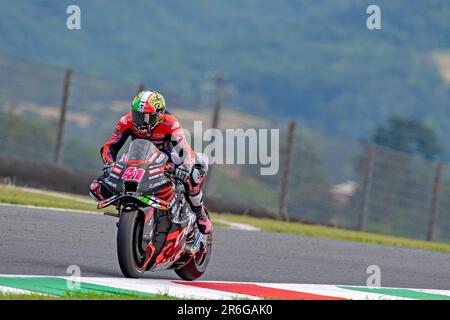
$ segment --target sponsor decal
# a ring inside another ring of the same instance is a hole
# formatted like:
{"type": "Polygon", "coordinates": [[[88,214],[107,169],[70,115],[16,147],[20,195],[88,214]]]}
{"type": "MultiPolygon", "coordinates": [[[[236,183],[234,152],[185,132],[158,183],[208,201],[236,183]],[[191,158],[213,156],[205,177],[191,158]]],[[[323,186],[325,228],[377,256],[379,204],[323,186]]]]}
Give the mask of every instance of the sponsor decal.
{"type": "Polygon", "coordinates": [[[177,121],[175,121],[171,128],[173,130],[180,128],[180,123],[177,121]]]}
{"type": "Polygon", "coordinates": [[[114,131],[114,135],[116,135],[116,136],[120,134],[121,130],[121,127],[119,126],[117,126],[114,131]]]}
{"type": "Polygon", "coordinates": [[[109,177],[116,178],[114,179],[119,179],[120,177],[119,176],[112,173],[110,173],[109,177]]]}
{"type": "Polygon", "coordinates": [[[165,169],[161,166],[157,167],[159,168],[149,170],[149,174],[151,174],[162,173],[164,170],[165,169]]]}
{"type": "Polygon", "coordinates": [[[155,175],[149,176],[148,180],[151,180],[162,177],[163,175],[164,174],[160,173],[155,175]]]}
{"type": "Polygon", "coordinates": [[[117,188],[117,184],[112,182],[108,180],[106,180],[105,183],[113,187],[113,188],[117,188]]]}
{"type": "Polygon", "coordinates": [[[143,135],[149,136],[152,134],[147,132],[149,131],[145,128],[136,128],[135,126],[133,127],[136,132],[136,133],[141,134],[145,134],[143,135]]]}
{"type": "Polygon", "coordinates": [[[124,180],[128,180],[141,181],[145,173],[145,170],[141,168],[132,167],[128,167],[122,176],[123,181],[124,180]]]}
{"type": "Polygon", "coordinates": [[[112,168],[111,171],[117,174],[121,174],[122,173],[122,169],[119,168],[119,165],[114,165],[116,166],[112,168]]]}
{"type": "Polygon", "coordinates": [[[153,153],[148,162],[151,163],[153,162],[158,155],[160,153],[156,152],[154,153],[153,153]]]}
{"type": "Polygon", "coordinates": [[[154,188],[159,187],[167,183],[167,180],[161,180],[163,181],[159,181],[155,183],[149,185],[150,188],[154,188]]]}
{"type": "Polygon", "coordinates": [[[127,125],[128,121],[126,116],[122,116],[122,118],[120,120],[121,123],[125,125],[127,125]]]}
{"type": "Polygon", "coordinates": [[[154,164],[149,166],[148,169],[151,169],[149,170],[156,168],[160,168],[165,165],[162,163],[158,164],[154,164]]]}
{"type": "Polygon", "coordinates": [[[171,208],[174,204],[177,198],[175,195],[169,203],[168,207],[171,208]]]}
{"type": "Polygon", "coordinates": [[[175,215],[177,212],[179,207],[179,203],[176,203],[176,205],[174,205],[175,203],[171,205],[171,207],[170,211],[172,215],[175,215]]]}
{"type": "Polygon", "coordinates": [[[165,154],[161,153],[159,157],[155,160],[155,163],[159,163],[165,158],[165,154]]]}

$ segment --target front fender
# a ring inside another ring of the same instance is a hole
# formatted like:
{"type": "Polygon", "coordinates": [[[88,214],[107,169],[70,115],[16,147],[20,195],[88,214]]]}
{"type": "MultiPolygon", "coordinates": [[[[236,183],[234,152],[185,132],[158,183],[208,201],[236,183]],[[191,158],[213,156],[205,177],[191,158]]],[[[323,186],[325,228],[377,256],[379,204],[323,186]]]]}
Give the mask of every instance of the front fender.
{"type": "Polygon", "coordinates": [[[151,206],[157,209],[166,209],[168,208],[147,197],[138,195],[115,195],[107,199],[103,200],[98,203],[97,208],[100,209],[104,208],[114,203],[121,203],[123,202],[136,204],[136,205],[144,207],[151,206]]]}

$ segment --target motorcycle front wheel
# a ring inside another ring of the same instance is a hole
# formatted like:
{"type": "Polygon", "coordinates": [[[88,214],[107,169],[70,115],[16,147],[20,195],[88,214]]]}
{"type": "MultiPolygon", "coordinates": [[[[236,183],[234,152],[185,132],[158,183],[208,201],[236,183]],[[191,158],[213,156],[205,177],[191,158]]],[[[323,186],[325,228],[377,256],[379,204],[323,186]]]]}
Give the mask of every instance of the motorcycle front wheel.
{"type": "Polygon", "coordinates": [[[125,277],[132,278],[138,278],[142,276],[145,270],[144,266],[146,255],[144,249],[146,248],[142,248],[142,238],[144,222],[144,217],[136,210],[132,211],[123,212],[119,221],[117,237],[117,251],[120,269],[125,277]]]}

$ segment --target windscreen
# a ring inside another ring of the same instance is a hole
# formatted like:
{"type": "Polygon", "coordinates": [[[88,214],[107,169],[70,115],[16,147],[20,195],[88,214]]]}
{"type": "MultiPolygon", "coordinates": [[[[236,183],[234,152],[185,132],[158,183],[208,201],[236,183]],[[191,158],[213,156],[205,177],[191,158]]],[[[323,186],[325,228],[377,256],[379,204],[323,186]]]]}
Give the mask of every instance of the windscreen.
{"type": "Polygon", "coordinates": [[[157,149],[155,145],[148,140],[144,139],[135,139],[130,143],[128,155],[128,160],[140,160],[144,161],[149,159],[152,154],[157,151],[157,149]]]}

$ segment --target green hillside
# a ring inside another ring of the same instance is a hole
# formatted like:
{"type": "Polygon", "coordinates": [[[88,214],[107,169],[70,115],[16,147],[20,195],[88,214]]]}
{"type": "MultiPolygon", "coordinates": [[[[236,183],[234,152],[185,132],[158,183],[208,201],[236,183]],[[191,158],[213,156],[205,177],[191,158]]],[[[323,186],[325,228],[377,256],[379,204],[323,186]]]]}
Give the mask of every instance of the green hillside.
{"type": "Polygon", "coordinates": [[[424,1],[376,1],[382,12],[382,30],[370,32],[366,27],[366,7],[374,1],[356,0],[288,0],[284,1],[252,0],[209,1],[205,0],[187,1],[175,0],[155,1],[137,0],[132,2],[124,1],[91,0],[87,1],[0,0],[0,54],[72,67],[76,70],[122,80],[147,83],[166,93],[172,93],[197,100],[205,96],[204,87],[210,79],[208,72],[222,69],[226,76],[230,94],[225,98],[227,103],[248,112],[258,112],[265,116],[295,118],[305,125],[318,128],[330,133],[358,138],[368,138],[376,126],[394,114],[422,119],[435,128],[445,149],[446,158],[450,160],[450,141],[447,137],[447,129],[450,124],[450,96],[448,83],[443,80],[433,59],[435,52],[445,52],[450,46],[450,4],[448,0],[424,1]],[[82,29],[73,31],[66,30],[66,6],[74,3],[80,5],[82,16],[82,29]]]}

